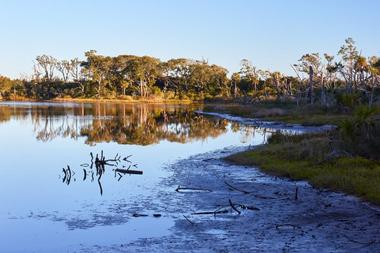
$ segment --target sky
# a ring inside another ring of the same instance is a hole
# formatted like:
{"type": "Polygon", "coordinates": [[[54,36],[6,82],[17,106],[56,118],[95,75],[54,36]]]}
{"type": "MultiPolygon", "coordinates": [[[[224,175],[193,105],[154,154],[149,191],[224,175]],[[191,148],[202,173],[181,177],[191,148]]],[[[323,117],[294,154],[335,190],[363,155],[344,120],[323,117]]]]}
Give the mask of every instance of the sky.
{"type": "Polygon", "coordinates": [[[303,54],[314,52],[335,54],[347,37],[353,37],[363,55],[380,55],[380,33],[378,29],[378,13],[380,9],[380,1],[374,0],[151,0],[0,0],[0,74],[15,78],[30,75],[32,71],[33,61],[37,55],[48,54],[60,59],[83,58],[85,51],[95,49],[99,54],[108,55],[130,54],[139,55],[149,55],[165,60],[182,57],[196,59],[205,59],[210,63],[225,66],[230,72],[239,71],[240,59],[248,59],[259,68],[293,74],[289,64],[295,63],[303,54]]]}

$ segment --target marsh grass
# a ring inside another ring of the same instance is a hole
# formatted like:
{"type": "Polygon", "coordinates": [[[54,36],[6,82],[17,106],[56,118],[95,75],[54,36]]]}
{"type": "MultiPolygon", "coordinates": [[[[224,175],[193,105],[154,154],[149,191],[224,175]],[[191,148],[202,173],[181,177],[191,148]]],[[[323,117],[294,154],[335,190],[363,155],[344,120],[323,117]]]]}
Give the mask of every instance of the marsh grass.
{"type": "Polygon", "coordinates": [[[253,166],[257,166],[266,173],[282,177],[287,177],[296,180],[306,180],[316,187],[325,188],[354,195],[376,204],[380,205],[380,162],[356,155],[342,155],[332,156],[331,154],[336,154],[337,145],[334,139],[334,133],[325,133],[298,135],[289,136],[280,133],[276,133],[269,139],[268,144],[261,146],[256,149],[236,154],[226,158],[229,161],[238,164],[253,166]]]}

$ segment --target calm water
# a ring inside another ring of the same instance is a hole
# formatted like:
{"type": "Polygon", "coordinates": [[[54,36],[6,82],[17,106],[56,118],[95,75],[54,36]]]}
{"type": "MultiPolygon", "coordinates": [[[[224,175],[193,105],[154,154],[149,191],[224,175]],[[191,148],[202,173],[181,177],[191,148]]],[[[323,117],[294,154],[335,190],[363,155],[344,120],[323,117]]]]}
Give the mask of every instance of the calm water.
{"type": "Polygon", "coordinates": [[[165,216],[165,210],[160,206],[159,199],[151,199],[151,194],[159,190],[161,179],[172,176],[167,166],[179,159],[229,146],[256,145],[264,142],[264,132],[221,119],[197,115],[194,111],[202,108],[194,106],[156,106],[150,105],[51,103],[0,103],[0,152],[1,156],[0,171],[0,252],[69,252],[95,245],[108,245],[126,243],[138,239],[165,235],[173,225],[173,218],[165,216]],[[106,166],[100,178],[95,167],[91,168],[91,153],[100,155],[102,151],[106,159],[114,159],[117,153],[122,157],[116,166],[106,166]],[[131,164],[131,169],[143,171],[143,175],[118,175],[113,170],[119,168],[127,169],[131,164]],[[137,213],[149,214],[149,217],[140,218],[132,217],[137,213]],[[62,171],[70,165],[71,179],[62,171]],[[158,218],[153,217],[154,212],[163,215],[158,218]]]}

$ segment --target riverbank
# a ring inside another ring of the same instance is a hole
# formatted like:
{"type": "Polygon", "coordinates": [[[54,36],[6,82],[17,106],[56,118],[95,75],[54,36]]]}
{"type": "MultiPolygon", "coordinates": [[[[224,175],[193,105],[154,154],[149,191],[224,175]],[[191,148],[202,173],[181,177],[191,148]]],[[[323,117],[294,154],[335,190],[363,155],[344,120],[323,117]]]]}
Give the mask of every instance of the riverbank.
{"type": "Polygon", "coordinates": [[[352,123],[346,122],[342,129],[328,132],[310,133],[298,135],[291,135],[278,132],[270,137],[267,144],[257,147],[256,149],[242,152],[227,157],[226,160],[235,164],[251,166],[257,166],[263,171],[272,175],[289,178],[295,180],[306,180],[311,183],[314,187],[327,189],[354,195],[362,199],[378,205],[380,205],[380,162],[378,159],[377,150],[378,142],[376,133],[378,130],[377,123],[361,119],[362,123],[358,123],[358,119],[352,123]],[[368,132],[367,128],[375,129],[368,132]],[[366,141],[363,135],[368,136],[366,141]],[[363,126],[367,132],[362,131],[363,126]]]}
{"type": "Polygon", "coordinates": [[[338,125],[343,121],[351,118],[351,114],[349,110],[345,111],[339,110],[337,107],[333,108],[328,108],[315,105],[307,105],[299,106],[294,102],[284,102],[268,101],[265,102],[249,104],[233,103],[206,103],[204,110],[206,112],[214,112],[247,118],[279,122],[291,124],[299,124],[307,126],[338,125]]]}
{"type": "Polygon", "coordinates": [[[125,98],[111,98],[113,99],[105,98],[57,98],[46,100],[39,100],[21,97],[18,97],[10,100],[0,99],[1,102],[13,102],[11,101],[18,102],[64,102],[87,103],[117,103],[136,104],[140,103],[153,104],[181,104],[185,105],[194,104],[198,104],[203,101],[197,101],[181,99],[171,99],[149,98],[135,98],[131,97],[125,98]]]}
{"type": "Polygon", "coordinates": [[[343,112],[334,108],[326,108],[318,106],[303,106],[299,107],[293,102],[280,102],[270,101],[257,103],[245,104],[238,100],[225,100],[221,99],[201,100],[179,99],[166,99],[158,97],[141,98],[139,97],[126,96],[122,98],[73,98],[69,97],[63,98],[57,98],[46,100],[39,100],[22,97],[17,97],[10,100],[0,99],[0,101],[33,102],[64,102],[87,103],[114,103],[137,104],[178,104],[182,105],[199,104],[204,105],[203,112],[212,113],[217,113],[223,115],[227,115],[236,116],[270,122],[276,122],[288,124],[298,124],[304,126],[338,125],[345,120],[352,118],[350,112],[343,112]]]}
{"type": "Polygon", "coordinates": [[[99,98],[101,99],[91,98],[57,98],[49,101],[62,102],[68,102],[89,103],[95,103],[99,102],[103,103],[107,102],[112,103],[127,103],[136,104],[140,103],[153,104],[182,104],[186,105],[199,103],[199,101],[186,100],[176,99],[165,99],[153,98],[155,99],[149,98],[135,98],[121,99],[117,98],[113,99],[99,98]]]}
{"type": "Polygon", "coordinates": [[[138,240],[123,246],[116,245],[99,249],[105,252],[127,252],[131,251],[154,252],[179,252],[188,251],[191,244],[191,252],[376,252],[380,250],[378,232],[380,221],[378,211],[357,199],[343,194],[315,189],[305,182],[296,182],[267,175],[254,168],[226,163],[222,158],[247,148],[228,148],[194,156],[180,161],[167,168],[173,173],[171,177],[162,180],[163,189],[172,189],[167,191],[162,190],[154,200],[162,200],[163,205],[159,207],[165,210],[165,215],[175,218],[175,225],[170,229],[171,233],[165,236],[138,240]],[[178,186],[199,188],[204,190],[176,191],[178,186]]]}
{"type": "Polygon", "coordinates": [[[306,180],[315,187],[354,195],[375,204],[380,205],[380,163],[360,156],[350,157],[351,156],[333,158],[331,154],[329,160],[328,141],[323,137],[308,137],[297,143],[288,142],[272,144],[267,144],[256,149],[242,152],[228,157],[225,159],[235,164],[259,167],[262,171],[272,175],[289,178],[295,180],[306,180]]]}

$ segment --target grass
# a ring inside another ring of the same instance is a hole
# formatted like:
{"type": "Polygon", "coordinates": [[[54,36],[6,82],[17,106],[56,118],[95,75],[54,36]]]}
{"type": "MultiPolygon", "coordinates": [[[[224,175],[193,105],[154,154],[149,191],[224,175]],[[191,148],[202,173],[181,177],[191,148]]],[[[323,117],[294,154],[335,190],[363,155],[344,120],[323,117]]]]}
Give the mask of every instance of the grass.
{"type": "Polygon", "coordinates": [[[364,158],[359,156],[347,157],[339,157],[332,159],[326,159],[331,152],[331,143],[328,134],[308,134],[291,137],[274,137],[268,144],[261,146],[254,150],[239,153],[226,158],[230,162],[237,164],[252,166],[257,166],[266,173],[282,177],[287,177],[296,180],[306,180],[311,183],[314,187],[325,188],[332,190],[354,195],[375,204],[380,205],[380,162],[364,158]]]}
{"type": "Polygon", "coordinates": [[[279,102],[262,102],[248,105],[236,104],[206,104],[204,111],[218,112],[250,118],[260,118],[266,120],[295,124],[299,124],[307,126],[318,126],[326,124],[338,125],[343,121],[351,118],[351,114],[329,109],[318,106],[307,106],[297,107],[296,103],[286,102],[281,103],[279,102]]]}

